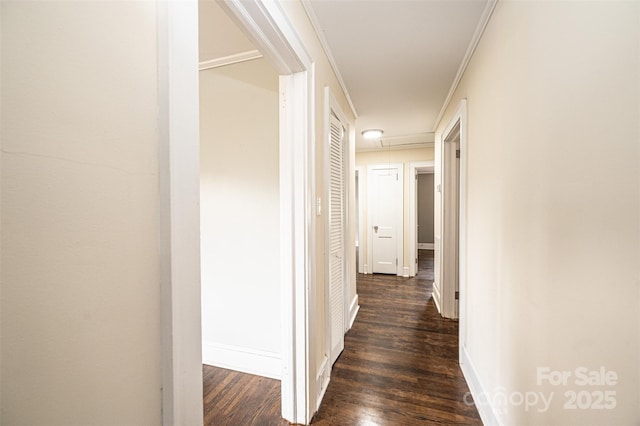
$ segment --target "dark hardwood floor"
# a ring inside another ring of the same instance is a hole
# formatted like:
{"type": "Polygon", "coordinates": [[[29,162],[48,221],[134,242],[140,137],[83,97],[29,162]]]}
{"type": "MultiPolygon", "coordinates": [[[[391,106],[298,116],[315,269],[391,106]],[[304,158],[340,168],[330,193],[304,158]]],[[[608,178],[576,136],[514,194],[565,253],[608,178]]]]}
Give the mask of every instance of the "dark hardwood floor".
{"type": "Polygon", "coordinates": [[[345,350],[334,365],[330,383],[320,408],[313,420],[314,425],[351,425],[362,424],[385,425],[450,424],[482,424],[476,409],[463,403],[463,398],[468,389],[458,365],[458,322],[441,318],[431,298],[433,278],[433,251],[419,250],[419,273],[413,279],[384,275],[358,275],[357,287],[359,296],[360,311],[352,328],[345,338],[345,350]]]}
{"type": "Polygon", "coordinates": [[[281,418],[280,391],[280,381],[267,378],[204,365],[203,369],[204,383],[203,389],[204,399],[204,425],[210,426],[279,425],[289,425],[289,423],[281,418]]]}
{"type": "MultiPolygon", "coordinates": [[[[458,322],[441,319],[431,298],[431,288],[433,280],[433,251],[419,250],[419,274],[412,279],[385,275],[358,275],[357,282],[360,310],[354,325],[345,338],[345,349],[333,367],[331,381],[319,410],[312,420],[312,425],[376,425],[481,424],[477,409],[462,402],[468,389],[458,365],[458,322]]],[[[280,385],[278,381],[205,366],[204,399],[206,425],[284,425],[289,424],[280,419],[280,385]]]]}

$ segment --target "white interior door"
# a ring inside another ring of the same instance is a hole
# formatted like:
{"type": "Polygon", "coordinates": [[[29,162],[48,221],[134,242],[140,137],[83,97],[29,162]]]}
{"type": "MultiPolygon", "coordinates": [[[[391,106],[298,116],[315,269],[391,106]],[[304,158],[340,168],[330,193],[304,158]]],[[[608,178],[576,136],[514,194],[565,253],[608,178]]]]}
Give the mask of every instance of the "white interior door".
{"type": "Polygon", "coordinates": [[[330,186],[329,195],[329,261],[329,285],[331,332],[331,364],[333,364],[344,348],[345,319],[344,310],[344,300],[345,296],[344,285],[344,233],[345,211],[344,146],[344,128],[340,122],[335,116],[331,115],[330,124],[329,182],[330,186]]]}
{"type": "Polygon", "coordinates": [[[401,166],[394,166],[390,165],[385,167],[375,167],[370,169],[368,181],[369,192],[370,232],[370,254],[373,273],[398,274],[402,266],[398,264],[401,257],[402,230],[402,211],[403,207],[402,186],[403,176],[401,166]]]}

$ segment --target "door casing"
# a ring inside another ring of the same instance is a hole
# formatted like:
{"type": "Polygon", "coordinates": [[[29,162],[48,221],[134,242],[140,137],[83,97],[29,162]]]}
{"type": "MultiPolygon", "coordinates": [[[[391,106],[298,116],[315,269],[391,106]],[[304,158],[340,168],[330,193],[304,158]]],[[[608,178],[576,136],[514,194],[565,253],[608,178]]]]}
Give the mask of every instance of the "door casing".
{"type": "Polygon", "coordinates": [[[436,151],[436,170],[437,202],[436,237],[440,236],[436,244],[436,269],[434,289],[434,300],[436,296],[436,287],[440,288],[440,300],[435,300],[443,316],[449,318],[459,318],[459,343],[461,350],[466,344],[466,234],[467,217],[466,198],[467,184],[466,180],[467,158],[467,101],[463,99],[437,142],[436,151]],[[456,200],[458,207],[454,209],[455,205],[451,197],[455,195],[456,189],[453,181],[455,162],[455,147],[458,143],[460,151],[458,196],[456,200]],[[458,278],[459,288],[458,310],[456,309],[456,274],[458,278]],[[456,223],[458,224],[457,235],[455,231],[456,223]]]}
{"type": "MultiPolygon", "coordinates": [[[[162,406],[163,425],[203,423],[199,242],[199,179],[198,4],[193,0],[181,2],[158,2],[159,117],[160,247],[162,406]]],[[[246,2],[239,0],[225,0],[221,5],[280,73],[280,195],[282,318],[282,416],[293,423],[309,423],[314,410],[310,371],[310,329],[316,329],[308,315],[311,306],[315,306],[315,273],[315,233],[309,231],[315,228],[315,168],[313,124],[315,118],[314,87],[314,63],[300,37],[279,4],[265,0],[246,2]]]]}

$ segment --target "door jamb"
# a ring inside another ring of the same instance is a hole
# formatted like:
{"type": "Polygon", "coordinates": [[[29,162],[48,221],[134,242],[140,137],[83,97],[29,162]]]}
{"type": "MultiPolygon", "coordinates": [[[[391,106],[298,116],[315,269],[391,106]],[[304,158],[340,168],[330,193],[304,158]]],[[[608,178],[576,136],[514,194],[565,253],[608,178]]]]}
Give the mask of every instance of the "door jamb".
{"type": "Polygon", "coordinates": [[[396,276],[403,276],[404,250],[404,163],[386,163],[388,164],[370,165],[367,168],[367,224],[368,228],[366,233],[367,237],[367,261],[371,273],[373,273],[373,251],[372,247],[373,243],[373,212],[371,206],[373,198],[373,189],[371,184],[372,180],[371,177],[373,170],[380,169],[398,168],[399,190],[398,188],[400,198],[399,202],[400,206],[396,213],[397,237],[397,245],[396,252],[398,263],[397,261],[396,276]]]}
{"type": "Polygon", "coordinates": [[[368,274],[368,269],[364,261],[365,234],[364,229],[365,229],[364,216],[364,201],[366,198],[366,194],[364,194],[364,180],[366,179],[364,175],[364,166],[356,166],[355,169],[358,175],[357,187],[358,197],[355,201],[358,205],[358,228],[356,231],[358,234],[358,268],[357,273],[361,273],[368,274]]]}
{"type": "MultiPolygon", "coordinates": [[[[440,256],[442,277],[450,277],[454,275],[451,268],[455,268],[455,262],[444,262],[446,242],[448,238],[446,234],[447,223],[455,220],[451,211],[445,210],[446,196],[448,190],[447,181],[443,179],[449,172],[446,160],[447,141],[450,137],[453,130],[459,125],[460,165],[459,202],[459,233],[458,237],[459,245],[458,255],[459,299],[459,342],[460,348],[466,347],[466,260],[467,234],[466,225],[467,209],[466,204],[467,184],[466,180],[467,160],[467,100],[463,98],[443,132],[439,141],[442,154],[441,159],[442,163],[440,180],[442,187],[441,218],[443,217],[441,246],[436,248],[443,255],[440,256]],[[447,264],[447,270],[443,269],[447,264]]],[[[455,316],[455,282],[441,280],[442,286],[442,316],[451,318],[455,316]]]]}
{"type": "MultiPolygon", "coordinates": [[[[198,10],[196,1],[158,3],[159,111],[160,248],[162,367],[162,421],[164,425],[203,423],[199,242],[199,175],[198,10]]],[[[239,0],[225,0],[221,5],[270,61],[280,74],[280,186],[281,268],[283,326],[282,417],[294,423],[308,423],[311,419],[309,360],[311,342],[309,338],[310,323],[308,314],[315,301],[310,295],[315,294],[315,229],[314,66],[311,56],[279,4],[265,0],[246,2],[239,0]]]]}
{"type": "Polygon", "coordinates": [[[417,190],[418,187],[417,182],[418,169],[430,169],[430,173],[433,173],[434,167],[434,161],[423,161],[419,162],[413,162],[409,164],[409,245],[408,243],[409,250],[408,254],[409,260],[409,276],[412,277],[416,275],[417,271],[416,258],[417,260],[417,246],[418,242],[417,233],[417,205],[418,201],[417,190]]]}
{"type": "Polygon", "coordinates": [[[184,424],[203,424],[202,395],[202,354],[200,278],[199,142],[198,25],[198,13],[197,2],[157,2],[158,87],[158,168],[159,190],[159,257],[161,344],[161,397],[163,425],[184,424]]]}

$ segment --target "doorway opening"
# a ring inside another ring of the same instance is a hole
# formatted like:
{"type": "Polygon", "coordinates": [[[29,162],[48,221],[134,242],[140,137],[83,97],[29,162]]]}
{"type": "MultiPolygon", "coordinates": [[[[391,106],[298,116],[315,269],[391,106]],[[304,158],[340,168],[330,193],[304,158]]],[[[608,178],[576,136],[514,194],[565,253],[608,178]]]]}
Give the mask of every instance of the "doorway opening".
{"type": "Polygon", "coordinates": [[[433,280],[434,239],[434,176],[433,171],[429,172],[422,172],[418,169],[417,182],[417,239],[418,259],[416,276],[424,279],[433,280]]]}
{"type": "Polygon", "coordinates": [[[410,260],[408,276],[416,276],[419,272],[419,250],[430,250],[434,253],[423,253],[423,255],[430,255],[433,259],[435,255],[435,187],[435,170],[433,161],[420,161],[409,164],[409,205],[409,231],[408,256],[410,260]]]}
{"type": "MultiPolygon", "coordinates": [[[[158,6],[159,100],[162,127],[160,131],[161,254],[162,332],[162,410],[164,424],[202,424],[202,358],[200,266],[199,244],[198,77],[198,4],[193,2],[168,2],[158,6]]],[[[279,73],[279,219],[280,253],[279,266],[281,295],[281,416],[292,423],[305,423],[310,420],[313,408],[309,401],[312,379],[309,368],[309,303],[313,301],[307,295],[315,289],[315,241],[310,229],[315,229],[315,219],[309,212],[315,198],[313,183],[313,153],[315,149],[309,123],[313,123],[313,62],[299,36],[278,4],[270,2],[228,2],[218,3],[279,73]]]]}
{"type": "Polygon", "coordinates": [[[435,237],[436,241],[436,268],[434,288],[434,299],[442,315],[447,318],[459,318],[460,347],[463,348],[466,343],[465,304],[466,266],[466,158],[467,142],[466,138],[467,114],[466,100],[462,100],[458,108],[445,129],[437,146],[436,152],[441,162],[441,167],[436,169],[436,193],[441,196],[436,198],[437,212],[435,237]]]}
{"type": "Polygon", "coordinates": [[[460,124],[458,121],[444,139],[443,156],[443,186],[444,190],[443,201],[445,214],[443,218],[444,235],[443,248],[443,259],[444,263],[443,274],[443,281],[445,285],[443,294],[448,303],[448,314],[450,318],[458,318],[459,306],[459,255],[460,195],[460,159],[461,155],[460,142],[460,124]]]}
{"type": "Polygon", "coordinates": [[[200,173],[201,271],[204,424],[215,424],[225,421],[242,422],[236,413],[223,410],[222,395],[234,395],[233,403],[245,411],[251,411],[250,401],[272,406],[266,411],[280,414],[280,391],[282,340],[280,257],[279,88],[279,75],[269,62],[259,54],[254,46],[233,24],[216,2],[203,2],[200,6],[200,173]],[[206,32],[219,26],[228,25],[224,46],[206,32]],[[250,386],[254,382],[248,374],[273,379],[260,381],[261,386],[250,386]]]}

